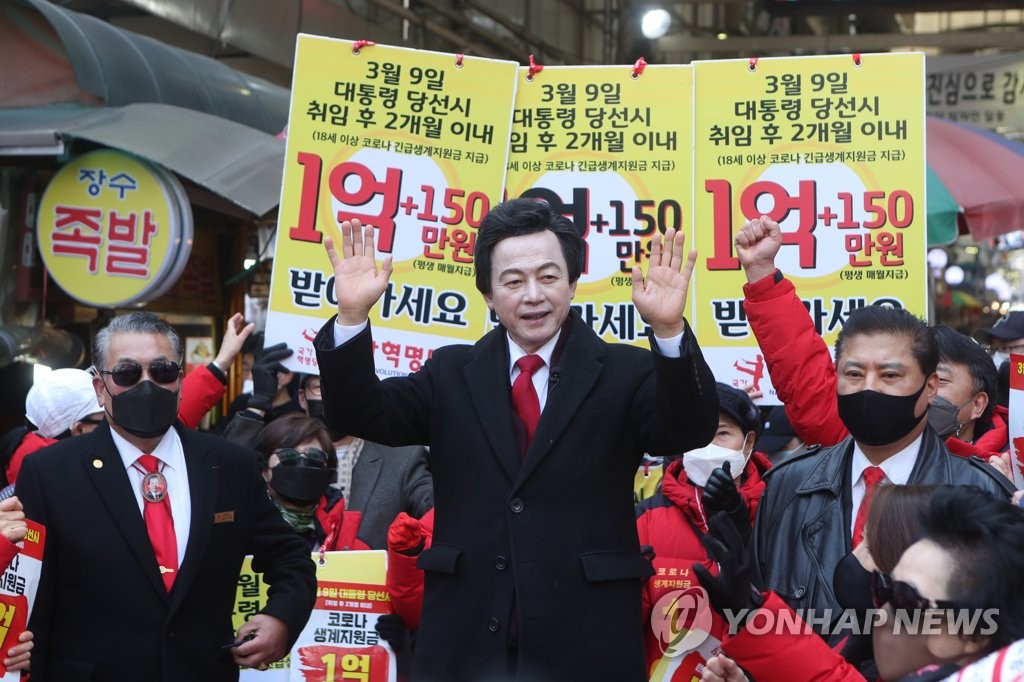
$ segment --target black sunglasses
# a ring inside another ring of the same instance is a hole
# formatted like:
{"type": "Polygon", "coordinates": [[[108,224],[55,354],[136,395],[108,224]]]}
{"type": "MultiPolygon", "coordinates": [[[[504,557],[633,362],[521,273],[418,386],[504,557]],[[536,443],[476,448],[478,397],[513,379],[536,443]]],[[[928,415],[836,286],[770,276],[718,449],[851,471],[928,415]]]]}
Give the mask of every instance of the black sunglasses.
{"type": "Polygon", "coordinates": [[[928,609],[948,610],[958,608],[954,602],[947,600],[934,600],[923,597],[913,585],[902,581],[895,580],[888,574],[875,570],[872,575],[872,594],[875,607],[880,608],[889,602],[895,611],[916,611],[928,609]]]}
{"type": "MultiPolygon", "coordinates": [[[[102,375],[109,375],[115,384],[122,387],[132,386],[139,382],[143,373],[143,368],[138,362],[123,362],[116,365],[110,370],[96,370],[102,375]]],[[[181,372],[181,366],[175,362],[158,360],[150,363],[148,367],[148,375],[155,382],[161,384],[169,384],[177,381],[181,372]]]]}
{"type": "Polygon", "coordinates": [[[293,448],[283,448],[273,452],[278,456],[281,464],[289,466],[304,464],[303,460],[315,465],[327,467],[327,456],[322,450],[315,448],[310,448],[303,452],[293,448]]]}

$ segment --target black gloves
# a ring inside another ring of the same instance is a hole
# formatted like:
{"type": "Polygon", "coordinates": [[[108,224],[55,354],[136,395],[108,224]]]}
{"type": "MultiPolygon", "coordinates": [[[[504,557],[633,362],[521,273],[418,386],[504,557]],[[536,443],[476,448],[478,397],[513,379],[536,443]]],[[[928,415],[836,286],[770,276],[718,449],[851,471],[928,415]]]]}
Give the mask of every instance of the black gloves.
{"type": "Polygon", "coordinates": [[[740,534],[741,541],[745,544],[748,540],[751,526],[748,509],[739,492],[730,471],[731,467],[729,462],[725,462],[723,467],[719,467],[714,470],[705,485],[702,494],[702,502],[708,519],[719,512],[724,512],[729,515],[740,534]]]}
{"type": "Polygon", "coordinates": [[[703,564],[694,564],[693,570],[707,594],[712,607],[721,614],[728,610],[736,613],[749,608],[748,617],[763,603],[760,593],[752,584],[752,558],[741,535],[728,514],[719,512],[710,517],[708,534],[703,537],[702,541],[710,557],[719,564],[720,570],[718,576],[713,576],[703,564]]]}
{"type": "Polygon", "coordinates": [[[375,629],[381,638],[387,641],[392,650],[396,653],[400,652],[403,646],[406,630],[406,626],[403,619],[398,614],[382,614],[378,619],[375,625],[375,629]]]}
{"type": "Polygon", "coordinates": [[[278,372],[288,371],[280,365],[279,361],[292,355],[293,351],[283,342],[263,349],[257,354],[252,368],[253,382],[253,393],[248,402],[248,407],[262,410],[269,413],[272,408],[274,399],[278,391],[278,372]]]}

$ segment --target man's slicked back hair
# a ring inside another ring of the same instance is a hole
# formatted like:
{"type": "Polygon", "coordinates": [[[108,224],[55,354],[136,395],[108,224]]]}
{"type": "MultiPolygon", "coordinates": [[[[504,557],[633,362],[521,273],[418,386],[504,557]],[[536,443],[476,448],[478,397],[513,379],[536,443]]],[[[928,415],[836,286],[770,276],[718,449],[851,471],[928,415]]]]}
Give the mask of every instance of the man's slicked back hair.
{"type": "Polygon", "coordinates": [[[558,240],[568,269],[567,275],[570,283],[576,282],[581,275],[585,243],[570,219],[552,211],[548,203],[542,200],[521,198],[506,201],[493,207],[484,218],[479,229],[474,249],[474,263],[477,289],[483,294],[490,295],[494,250],[499,242],[508,238],[532,234],[548,230],[554,233],[558,240]]]}
{"type": "Polygon", "coordinates": [[[166,336],[170,342],[175,361],[180,364],[183,359],[183,348],[181,340],[177,332],[172,326],[155,314],[147,311],[133,311],[115,317],[95,335],[92,345],[92,359],[95,366],[100,369],[107,369],[110,340],[113,334],[153,334],[166,336]]]}
{"type": "Polygon", "coordinates": [[[854,336],[879,334],[906,337],[911,343],[911,352],[925,377],[932,375],[937,369],[939,355],[934,331],[926,323],[905,310],[881,305],[869,305],[851,312],[837,338],[835,349],[836,362],[840,362],[847,340],[854,336]]]}

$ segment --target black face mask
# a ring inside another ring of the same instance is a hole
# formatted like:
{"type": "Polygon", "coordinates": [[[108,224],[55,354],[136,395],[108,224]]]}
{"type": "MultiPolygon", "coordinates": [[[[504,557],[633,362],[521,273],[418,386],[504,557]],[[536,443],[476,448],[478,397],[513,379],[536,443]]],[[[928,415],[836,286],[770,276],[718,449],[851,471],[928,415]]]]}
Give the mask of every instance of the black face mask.
{"type": "Polygon", "coordinates": [[[278,496],[285,501],[296,506],[302,507],[316,505],[327,489],[330,474],[326,468],[306,466],[279,464],[271,469],[272,475],[269,485],[278,496]]]}
{"type": "Polygon", "coordinates": [[[838,411],[841,420],[858,443],[871,446],[887,445],[896,442],[911,432],[926,415],[927,411],[919,416],[915,415],[915,410],[918,399],[927,385],[927,380],[918,391],[911,395],[903,396],[896,396],[868,390],[837,396],[838,411]]]}
{"type": "Polygon", "coordinates": [[[325,412],[322,399],[310,399],[306,398],[306,410],[309,417],[316,419],[322,422],[325,422],[325,412]]]}
{"type": "Polygon", "coordinates": [[[864,568],[854,554],[849,553],[837,564],[833,578],[833,588],[836,599],[841,607],[860,612],[865,612],[873,608],[872,587],[872,574],[864,568]]]}
{"type": "Polygon", "coordinates": [[[113,423],[130,433],[141,438],[153,438],[164,435],[177,419],[178,406],[178,393],[161,387],[149,380],[144,380],[125,392],[112,396],[113,413],[109,414],[113,423]]]}

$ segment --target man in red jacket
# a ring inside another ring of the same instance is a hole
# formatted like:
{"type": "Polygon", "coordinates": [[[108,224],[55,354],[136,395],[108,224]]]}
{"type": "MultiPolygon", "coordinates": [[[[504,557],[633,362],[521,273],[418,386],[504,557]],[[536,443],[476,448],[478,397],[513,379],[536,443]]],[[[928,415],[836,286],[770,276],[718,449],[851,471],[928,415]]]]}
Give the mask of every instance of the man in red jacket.
{"type": "MultiPolygon", "coordinates": [[[[844,439],[849,432],[839,417],[836,392],[837,378],[833,360],[826,345],[810,322],[807,311],[797,294],[794,286],[775,266],[775,259],[782,244],[782,233],[777,223],[765,216],[749,222],[736,236],[737,253],[748,281],[744,288],[744,308],[751,328],[762,351],[779,400],[786,405],[788,415],[796,433],[806,444],[833,445],[844,439]]],[[[969,339],[948,328],[937,333],[940,354],[938,395],[945,407],[957,407],[950,421],[954,428],[944,433],[938,429],[952,452],[965,457],[975,455],[988,459],[998,456],[1007,446],[1006,424],[999,412],[995,412],[995,373],[991,362],[981,362],[985,352],[978,346],[972,351],[969,339]]],[[[939,419],[941,415],[932,414],[930,420],[939,419]]]]}

